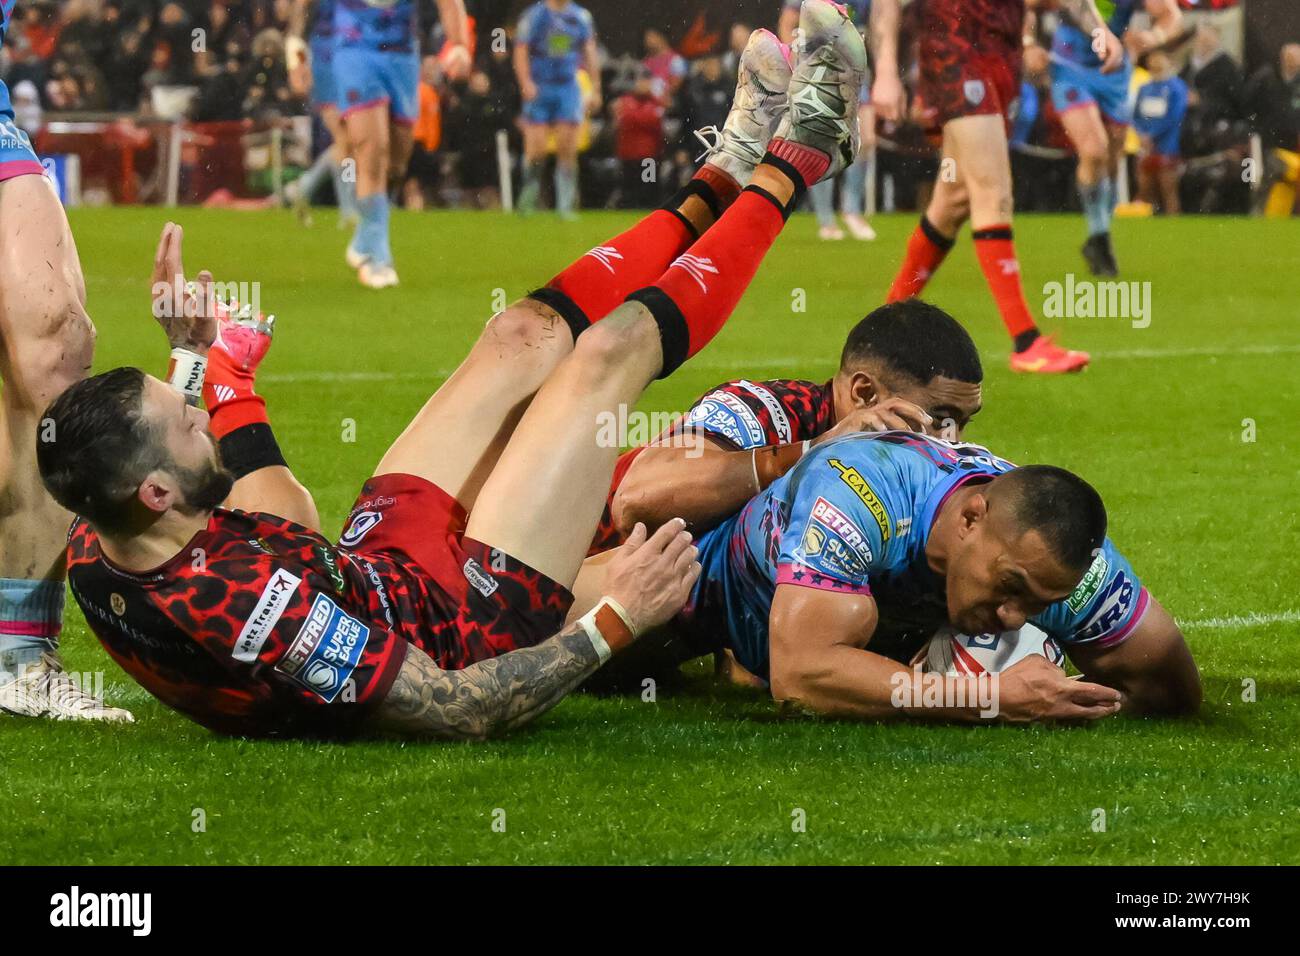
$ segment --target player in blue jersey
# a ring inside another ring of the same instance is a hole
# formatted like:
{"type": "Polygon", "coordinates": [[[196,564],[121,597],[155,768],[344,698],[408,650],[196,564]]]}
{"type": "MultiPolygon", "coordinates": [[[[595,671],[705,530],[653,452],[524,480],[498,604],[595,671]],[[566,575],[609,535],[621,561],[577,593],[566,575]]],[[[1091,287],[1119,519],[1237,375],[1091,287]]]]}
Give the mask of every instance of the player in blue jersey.
{"type": "MultiPolygon", "coordinates": [[[[1112,276],[1119,273],[1111,242],[1110,227],[1116,201],[1115,184],[1118,162],[1131,116],[1129,90],[1132,68],[1127,55],[1121,70],[1103,74],[1093,37],[1064,12],[1053,37],[1050,56],[1036,46],[1035,10],[1049,6],[1054,0],[1028,0],[1025,37],[1027,70],[1038,72],[1050,63],[1053,103],[1078,154],[1077,183],[1089,234],[1081,251],[1093,275],[1112,276]]],[[[1176,0],[1097,0],[1096,5],[1112,34],[1125,39],[1135,13],[1143,9],[1151,19],[1150,29],[1131,32],[1125,41],[1131,51],[1140,55],[1176,37],[1183,21],[1176,0]]]]}
{"type": "Polygon", "coordinates": [[[359,220],[355,192],[355,176],[343,174],[343,163],[349,153],[346,135],[339,113],[333,67],[334,29],[334,0],[296,0],[290,23],[290,35],[301,41],[310,54],[311,87],[311,105],[317,112],[330,137],[330,142],[307,171],[285,191],[303,223],[310,224],[310,199],[327,176],[331,177],[339,212],[339,227],[355,226],[359,220]],[[310,36],[304,41],[309,10],[313,5],[310,36]]]}
{"type": "MultiPolygon", "coordinates": [[[[840,211],[849,234],[861,241],[875,240],[876,235],[864,215],[867,205],[866,187],[870,168],[875,158],[875,114],[870,97],[871,78],[869,73],[859,96],[859,121],[861,142],[858,160],[847,168],[840,179],[840,211]]],[[[834,208],[835,183],[828,181],[811,190],[809,195],[819,226],[819,238],[831,241],[841,240],[846,236],[837,223],[834,208]]],[[[777,31],[781,40],[788,44],[794,43],[801,0],[784,0],[777,31]]],[[[850,13],[854,23],[866,34],[873,0],[848,0],[843,5],[850,13]]]]}
{"type": "MultiPolygon", "coordinates": [[[[420,34],[416,0],[335,0],[334,25],[334,75],[339,107],[356,164],[356,194],[360,220],[346,253],[348,265],[357,269],[360,281],[369,288],[384,288],[398,284],[389,238],[389,178],[404,175],[413,144],[412,127],[418,116],[418,91],[420,60],[420,34]]],[[[466,75],[470,64],[467,14],[462,0],[436,0],[447,42],[440,56],[446,74],[454,80],[466,75]]]]}
{"type": "MultiPolygon", "coordinates": [[[[85,287],[77,252],[63,208],[25,132],[16,125],[7,87],[0,81],[0,301],[0,647],[0,713],[63,719],[131,719],[127,712],[105,707],[62,674],[57,652],[63,617],[66,531],[72,517],[44,491],[35,463],[42,409],[69,386],[83,378],[92,363],[95,331],[85,307],[85,287]]],[[[0,0],[0,44],[4,39],[16,0],[0,0]]]]}
{"type": "Polygon", "coordinates": [[[773,696],[824,714],[877,719],[901,715],[948,719],[979,719],[974,707],[896,708],[892,695],[906,658],[939,627],[949,625],[969,634],[995,634],[1033,623],[1059,642],[1089,682],[1069,680],[1042,659],[1032,658],[1001,674],[999,709],[1004,720],[1093,719],[1124,709],[1139,713],[1185,714],[1200,706],[1199,672],[1175,623],[1149,594],[1106,535],[1106,512],[1100,498],[1082,479],[1053,466],[1016,467],[984,449],[900,431],[846,436],[818,447],[735,517],[699,540],[704,573],[683,616],[684,627],[698,635],[720,634],[744,668],[768,680],[773,696]]]}
{"type": "Polygon", "coordinates": [[[562,218],[573,218],[577,204],[577,132],[586,112],[600,110],[601,81],[593,18],[587,10],[570,0],[539,0],[523,11],[516,31],[513,61],[523,100],[525,168],[518,208],[526,214],[536,210],[549,137],[554,134],[557,152],[555,178],[556,210],[562,218]],[[585,104],[577,75],[580,67],[586,70],[591,86],[588,100],[585,104]]]}

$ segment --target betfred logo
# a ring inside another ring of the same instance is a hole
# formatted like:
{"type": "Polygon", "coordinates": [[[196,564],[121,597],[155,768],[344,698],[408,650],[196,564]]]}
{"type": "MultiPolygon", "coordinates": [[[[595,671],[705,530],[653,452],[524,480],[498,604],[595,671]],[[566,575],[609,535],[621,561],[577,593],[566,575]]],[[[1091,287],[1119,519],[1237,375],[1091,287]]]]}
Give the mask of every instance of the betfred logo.
{"type": "Polygon", "coordinates": [[[813,520],[824,527],[846,545],[865,566],[870,564],[873,558],[871,547],[865,536],[855,523],[824,498],[819,497],[814,504],[811,515],[813,520]]]}

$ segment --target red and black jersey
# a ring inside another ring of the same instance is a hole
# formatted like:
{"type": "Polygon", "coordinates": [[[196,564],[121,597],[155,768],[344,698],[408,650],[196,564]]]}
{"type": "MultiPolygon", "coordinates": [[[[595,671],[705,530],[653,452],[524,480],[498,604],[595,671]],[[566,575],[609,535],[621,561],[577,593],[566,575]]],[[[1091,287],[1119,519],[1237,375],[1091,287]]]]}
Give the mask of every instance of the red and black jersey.
{"type": "MultiPolygon", "coordinates": [[[[820,384],[804,380],[778,379],[755,382],[739,379],[716,386],[698,399],[687,413],[676,420],[661,438],[693,432],[702,434],[714,444],[727,450],[745,450],[772,445],[787,444],[812,439],[828,431],[835,423],[834,403],[831,382],[820,384]]],[[[596,553],[616,546],[622,542],[622,536],[613,523],[611,511],[613,497],[632,463],[643,448],[636,448],[622,454],[616,466],[611,487],[590,553],[596,553]]]]}
{"type": "Polygon", "coordinates": [[[162,702],[214,731],[238,735],[342,736],[356,729],[369,708],[386,696],[411,644],[444,669],[455,669],[542,641],[559,630],[573,598],[567,589],[519,561],[463,534],[467,516],[452,496],[416,475],[386,474],[366,482],[337,547],[310,529],[271,515],[216,509],[205,527],[170,562],[140,574],[115,567],[101,551],[97,533],[81,518],[70,531],[68,576],[73,594],[101,643],[126,672],[162,702]]]}
{"type": "Polygon", "coordinates": [[[1022,46],[1021,39],[1025,14],[1025,0],[924,0],[919,15],[919,27],[923,45],[927,36],[948,37],[981,52],[995,52],[1009,46],[1018,51],[1022,46]]]}

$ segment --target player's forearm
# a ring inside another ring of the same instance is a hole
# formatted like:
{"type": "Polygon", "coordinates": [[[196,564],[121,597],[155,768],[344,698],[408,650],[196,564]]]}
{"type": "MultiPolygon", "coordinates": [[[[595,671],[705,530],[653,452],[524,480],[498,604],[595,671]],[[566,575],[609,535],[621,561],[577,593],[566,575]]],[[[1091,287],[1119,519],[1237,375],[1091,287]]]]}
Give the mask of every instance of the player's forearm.
{"type": "Polygon", "coordinates": [[[512,59],[516,80],[521,89],[525,88],[531,81],[531,68],[528,50],[526,44],[515,42],[512,59]]]}
{"type": "Polygon", "coordinates": [[[499,735],[524,725],[553,707],[600,666],[601,660],[587,632],[580,623],[574,623],[553,637],[533,647],[516,650],[459,670],[443,670],[418,648],[411,647],[392,687],[372,720],[376,729],[413,737],[452,740],[480,740],[499,735]]]}
{"type": "Polygon", "coordinates": [[[877,72],[887,71],[898,72],[898,59],[897,54],[900,18],[900,10],[898,0],[877,0],[873,3],[870,18],[870,29],[872,48],[877,72]]]}
{"type": "Polygon", "coordinates": [[[464,0],[437,0],[440,21],[446,36],[446,42],[455,45],[469,46],[468,25],[468,17],[464,0]]]}
{"type": "Polygon", "coordinates": [[[1091,35],[1097,30],[1107,30],[1106,25],[1097,8],[1094,0],[1058,0],[1058,8],[1068,16],[1082,31],[1091,35]]]}
{"type": "Polygon", "coordinates": [[[803,443],[766,447],[754,450],[724,450],[708,444],[702,436],[698,444],[687,447],[650,447],[640,453],[622,482],[613,502],[613,519],[625,535],[640,521],[652,529],[677,516],[697,530],[709,528],[736,513],[753,497],[795,465],[804,452],[803,443]]]}
{"type": "Polygon", "coordinates": [[[585,66],[591,85],[591,95],[600,99],[602,92],[602,82],[598,46],[593,38],[586,43],[584,52],[585,66]]]}
{"type": "Polygon", "coordinates": [[[1150,11],[1152,23],[1151,32],[1158,45],[1162,45],[1177,36],[1183,27],[1183,16],[1181,10],[1175,0],[1162,0],[1157,5],[1158,9],[1150,11]]]}
{"type": "Polygon", "coordinates": [[[319,532],[321,524],[318,511],[311,493],[297,480],[287,465],[273,465],[260,468],[239,478],[223,506],[230,508],[272,514],[319,532]]]}
{"type": "Polygon", "coordinates": [[[875,653],[846,645],[823,649],[778,667],[773,663],[771,687],[774,698],[795,707],[826,716],[849,719],[883,721],[909,718],[948,722],[976,722],[997,713],[987,681],[982,689],[972,679],[926,674],[922,683],[916,671],[875,653]]]}

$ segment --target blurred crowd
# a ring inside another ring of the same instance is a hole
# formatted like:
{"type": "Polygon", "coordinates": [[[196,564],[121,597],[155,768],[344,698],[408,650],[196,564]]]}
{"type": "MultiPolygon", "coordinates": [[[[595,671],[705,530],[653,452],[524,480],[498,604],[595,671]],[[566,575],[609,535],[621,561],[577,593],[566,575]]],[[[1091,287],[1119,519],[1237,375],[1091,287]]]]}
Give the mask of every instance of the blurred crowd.
{"type": "MultiPolygon", "coordinates": [[[[310,71],[285,59],[292,0],[22,0],[0,54],[0,74],[10,86],[19,123],[34,134],[49,113],[149,113],[156,109],[158,89],[186,89],[184,114],[196,122],[300,116],[308,113],[310,71]]],[[[1264,146],[1262,175],[1270,182],[1300,176],[1300,44],[1285,45],[1278,60],[1248,72],[1223,48],[1217,31],[1204,25],[1168,55],[1149,57],[1135,84],[1135,129],[1129,161],[1135,190],[1166,211],[1242,212],[1249,207],[1252,192],[1240,173],[1254,133],[1264,146]]],[[[603,99],[580,131],[582,205],[646,207],[659,203],[686,178],[702,148],[693,131],[722,124],[729,109],[737,61],[752,25],[737,22],[710,48],[684,56],[660,29],[645,30],[639,49],[601,50],[603,99]]],[[[407,206],[498,203],[498,132],[504,130],[513,155],[519,156],[519,89],[507,45],[490,41],[492,24],[478,23],[479,47],[475,69],[465,81],[446,83],[435,56],[440,42],[434,3],[425,0],[422,22],[433,26],[421,41],[426,53],[416,151],[403,193],[407,206]]],[[[1021,209],[1067,209],[1075,202],[1069,142],[1051,105],[1047,77],[1027,75],[1013,137],[1021,209]]],[[[882,206],[908,208],[923,203],[939,157],[917,121],[880,127],[876,178],[882,206]]],[[[902,51],[914,48],[905,24],[902,51]]]]}

